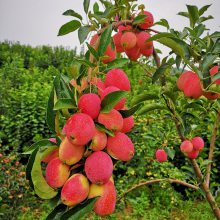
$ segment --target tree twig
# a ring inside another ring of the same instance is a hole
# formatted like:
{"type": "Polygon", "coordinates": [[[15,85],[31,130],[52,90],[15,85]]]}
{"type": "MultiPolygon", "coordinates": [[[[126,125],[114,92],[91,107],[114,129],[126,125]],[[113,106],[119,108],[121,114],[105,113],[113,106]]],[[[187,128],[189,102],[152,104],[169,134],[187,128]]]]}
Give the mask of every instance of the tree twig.
{"type": "Polygon", "coordinates": [[[156,63],[156,66],[159,68],[161,64],[160,62],[160,58],[157,53],[154,47],[153,52],[153,56],[156,63]]]}
{"type": "MultiPolygon", "coordinates": [[[[212,135],[210,143],[210,147],[209,152],[208,160],[212,161],[213,160],[213,156],[215,144],[217,133],[220,121],[220,110],[219,110],[215,121],[212,135]]],[[[210,180],[211,169],[212,163],[210,163],[207,165],[206,174],[206,182],[207,186],[209,186],[210,180]]]]}
{"type": "Polygon", "coordinates": [[[138,184],[132,187],[123,193],[118,199],[119,202],[125,195],[134,190],[140,187],[147,185],[149,185],[162,182],[166,182],[179,184],[193,189],[198,190],[199,188],[199,187],[188,183],[180,180],[174,179],[154,179],[156,180],[151,180],[141,183],[138,184]]]}
{"type": "MultiPolygon", "coordinates": [[[[120,20],[122,21],[115,22],[112,24],[112,28],[114,29],[121,25],[132,25],[133,20],[120,20]]],[[[144,31],[150,31],[156,33],[160,33],[160,32],[154,29],[149,28],[145,30],[141,30],[144,31]]],[[[97,32],[97,34],[102,34],[100,33],[104,32],[104,30],[108,28],[108,25],[104,27],[97,32]]]]}
{"type": "Polygon", "coordinates": [[[155,33],[159,33],[161,32],[154,29],[149,28],[149,29],[146,30],[151,31],[155,33]]]}
{"type": "MultiPolygon", "coordinates": [[[[128,25],[126,24],[131,25],[133,21],[134,20],[120,20],[122,21],[114,22],[112,25],[112,29],[114,29],[121,25],[128,25]]],[[[104,32],[106,28],[107,30],[108,26],[108,25],[98,31],[97,33],[98,35],[104,32]]]]}
{"type": "Polygon", "coordinates": [[[220,209],[219,209],[217,204],[215,200],[215,199],[210,191],[209,187],[206,183],[199,167],[195,159],[190,159],[191,162],[193,166],[194,170],[203,190],[205,192],[206,198],[210,205],[216,217],[216,219],[220,220],[220,209]]]}

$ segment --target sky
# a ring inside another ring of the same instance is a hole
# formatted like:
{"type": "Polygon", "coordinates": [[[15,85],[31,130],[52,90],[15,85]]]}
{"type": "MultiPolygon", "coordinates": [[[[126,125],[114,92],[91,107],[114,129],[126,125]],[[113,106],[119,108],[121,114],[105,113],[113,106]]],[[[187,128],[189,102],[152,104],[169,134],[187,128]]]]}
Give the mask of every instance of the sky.
{"type": "MultiPolygon", "coordinates": [[[[71,20],[71,17],[62,15],[62,13],[68,9],[73,9],[85,17],[83,10],[83,0],[0,0],[0,41],[8,40],[11,41],[18,41],[22,44],[28,44],[34,46],[44,45],[59,46],[63,46],[67,48],[73,48],[76,46],[80,49],[80,44],[77,36],[77,32],[69,34],[65,36],[56,36],[61,25],[71,20]]],[[[206,15],[211,14],[216,19],[205,22],[211,31],[220,30],[220,15],[219,11],[220,7],[220,0],[144,0],[140,0],[136,3],[145,4],[147,10],[151,12],[154,16],[156,22],[163,18],[167,19],[171,27],[175,29],[180,30],[188,23],[186,18],[177,15],[178,11],[186,11],[186,4],[196,5],[200,7],[209,4],[213,4],[206,15]]],[[[163,30],[162,27],[157,26],[157,30],[163,30]]],[[[91,0],[90,6],[95,2],[95,0],[91,0]]]]}

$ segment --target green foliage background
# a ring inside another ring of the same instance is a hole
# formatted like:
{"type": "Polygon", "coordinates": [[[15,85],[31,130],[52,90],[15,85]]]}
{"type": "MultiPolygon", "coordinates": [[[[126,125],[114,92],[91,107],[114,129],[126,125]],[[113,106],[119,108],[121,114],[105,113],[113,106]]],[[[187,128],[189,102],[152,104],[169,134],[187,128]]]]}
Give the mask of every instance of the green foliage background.
{"type": "MultiPolygon", "coordinates": [[[[44,218],[49,211],[50,207],[47,203],[40,205],[32,192],[19,173],[24,171],[24,166],[20,165],[15,170],[10,170],[16,160],[20,160],[21,164],[27,162],[27,158],[19,154],[34,142],[43,138],[49,138],[51,134],[45,120],[46,104],[54,77],[61,73],[68,75],[71,67],[75,64],[76,51],[67,50],[63,48],[53,48],[46,46],[37,48],[4,42],[0,44],[0,143],[0,152],[3,156],[0,159],[1,164],[0,177],[0,201],[0,218],[10,217],[10,219],[30,219],[44,218]],[[14,196],[12,200],[10,195],[14,195],[18,192],[22,192],[22,198],[14,196]],[[4,159],[10,159],[6,164],[4,159]],[[6,175],[7,170],[11,171],[6,175]]],[[[129,135],[135,144],[136,152],[135,157],[128,163],[116,162],[116,168],[114,172],[117,190],[119,195],[134,184],[156,178],[176,178],[193,183],[197,182],[193,178],[192,171],[178,149],[180,143],[173,122],[169,121],[169,116],[163,111],[153,111],[136,118],[135,128],[129,135]],[[161,164],[154,160],[155,150],[163,146],[175,150],[176,154],[174,160],[161,164]]],[[[214,219],[207,204],[202,202],[202,195],[198,192],[194,192],[179,186],[162,183],[152,186],[144,187],[129,194],[117,207],[116,213],[108,218],[115,219],[121,218],[128,219],[198,219],[214,219]],[[190,211],[194,206],[195,212],[190,211]]],[[[212,127],[215,116],[215,105],[212,101],[208,101],[204,98],[199,101],[205,106],[203,110],[199,109],[193,110],[187,106],[195,102],[180,95],[175,104],[177,109],[185,115],[188,128],[188,136],[201,135],[205,140],[207,149],[212,131],[212,127]]],[[[133,101],[133,97],[142,94],[145,90],[159,95],[157,84],[153,85],[150,78],[146,74],[146,70],[131,62],[125,70],[128,75],[132,85],[132,92],[127,98],[129,106],[133,101]]],[[[219,177],[220,163],[218,159],[220,154],[216,153],[214,166],[212,190],[217,191],[220,182],[219,177]]],[[[206,149],[201,155],[198,161],[202,165],[207,155],[206,149]]],[[[174,83],[179,73],[173,73],[167,79],[174,83]]],[[[173,95],[180,93],[173,87],[173,95]]],[[[218,139],[216,148],[220,149],[220,140],[218,139]]],[[[90,214],[89,219],[100,219],[90,214]]],[[[159,99],[158,103],[163,104],[163,100],[159,99]]],[[[150,105],[154,101],[146,100],[150,105]]]]}

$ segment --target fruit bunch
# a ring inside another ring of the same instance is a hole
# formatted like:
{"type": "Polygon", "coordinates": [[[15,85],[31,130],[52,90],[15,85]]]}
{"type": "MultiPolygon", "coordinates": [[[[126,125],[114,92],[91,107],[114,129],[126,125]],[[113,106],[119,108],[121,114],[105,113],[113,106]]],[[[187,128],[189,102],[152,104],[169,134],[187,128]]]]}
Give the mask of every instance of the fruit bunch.
{"type": "Polygon", "coordinates": [[[125,52],[129,59],[133,61],[137,61],[138,58],[142,55],[149,57],[153,52],[153,42],[151,41],[147,42],[147,41],[151,36],[147,30],[145,30],[149,28],[153,25],[154,21],[153,15],[149,12],[147,11],[143,11],[138,14],[139,15],[145,15],[144,21],[139,24],[139,25],[135,26],[125,25],[121,25],[117,27],[118,32],[113,36],[114,44],[115,42],[116,51],[119,53],[125,52]]]}
{"type": "MultiPolygon", "coordinates": [[[[108,63],[112,61],[116,58],[116,54],[125,52],[129,59],[133,61],[137,61],[138,58],[142,55],[146,56],[147,57],[151,56],[153,52],[153,42],[151,41],[147,42],[147,41],[151,36],[148,30],[147,29],[153,25],[154,21],[153,15],[149,12],[147,11],[143,11],[138,14],[138,16],[142,15],[146,16],[143,21],[138,25],[119,25],[117,28],[117,32],[113,37],[113,41],[116,47],[112,47],[111,44],[108,45],[104,54],[102,61],[104,64],[108,63]]],[[[100,39],[98,34],[96,34],[91,38],[90,44],[95,50],[98,46],[99,42],[100,39]]],[[[132,21],[133,19],[134,21],[134,15],[133,17],[132,21]]]]}
{"type": "Polygon", "coordinates": [[[196,159],[198,157],[199,153],[204,147],[205,144],[204,143],[203,139],[200,137],[195,137],[191,140],[185,140],[181,143],[180,148],[180,149],[188,158],[192,159],[196,159]]]}
{"type": "MultiPolygon", "coordinates": [[[[130,132],[134,125],[134,120],[132,116],[123,118],[119,111],[125,108],[126,99],[122,97],[108,113],[101,112],[101,101],[110,93],[120,90],[130,91],[130,82],[125,72],[120,69],[112,69],[106,75],[104,83],[100,78],[93,78],[90,83],[98,89],[98,94],[94,93],[85,93],[80,96],[78,102],[78,111],[70,116],[63,128],[62,132],[63,136],[60,146],[55,149],[41,161],[47,163],[45,174],[46,180],[49,186],[55,189],[61,188],[61,200],[63,204],[71,207],[80,203],[89,198],[99,197],[94,206],[94,211],[99,215],[107,215],[112,213],[115,209],[116,197],[116,192],[112,176],[113,172],[113,162],[111,157],[116,160],[127,161],[131,160],[134,155],[135,150],[132,141],[125,133],[130,132]],[[110,131],[110,133],[104,131],[110,131]]],[[[49,140],[54,142],[56,140],[49,140]]]]}
{"type": "MultiPolygon", "coordinates": [[[[177,82],[177,85],[180,90],[184,92],[185,96],[190,97],[196,99],[200,98],[202,95],[206,97],[208,99],[213,100],[218,99],[220,95],[216,93],[203,91],[203,86],[198,75],[194,72],[190,71],[186,71],[180,76],[177,82]]],[[[218,73],[219,66],[213,66],[209,71],[211,78],[216,74],[218,73]]],[[[218,78],[215,82],[214,80],[214,84],[220,85],[220,81],[218,78]]]]}

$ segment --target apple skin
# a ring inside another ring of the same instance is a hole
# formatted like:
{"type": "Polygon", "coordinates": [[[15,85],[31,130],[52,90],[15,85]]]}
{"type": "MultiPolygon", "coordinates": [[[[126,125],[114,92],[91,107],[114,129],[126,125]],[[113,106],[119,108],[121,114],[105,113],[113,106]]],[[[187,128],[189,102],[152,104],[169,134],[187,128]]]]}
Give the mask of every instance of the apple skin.
{"type": "Polygon", "coordinates": [[[128,161],[132,159],[134,155],[135,151],[134,146],[130,138],[125,134],[121,132],[117,132],[114,137],[108,137],[107,146],[107,151],[110,156],[115,159],[123,161],[128,161]]]}
{"type": "Polygon", "coordinates": [[[85,164],[85,172],[87,177],[92,183],[99,184],[104,184],[108,182],[108,181],[112,175],[113,171],[113,164],[112,160],[108,154],[102,151],[96,151],[98,152],[94,152],[86,159],[85,164]]]}
{"type": "Polygon", "coordinates": [[[68,165],[62,163],[62,161],[57,157],[52,160],[47,164],[45,173],[45,177],[48,184],[50,186],[53,188],[58,188],[62,187],[67,180],[70,174],[70,170],[68,165]]]}
{"type": "Polygon", "coordinates": [[[103,150],[106,146],[107,142],[107,136],[105,132],[102,132],[97,129],[96,128],[96,132],[94,136],[90,145],[90,148],[94,151],[99,151],[103,150]]]}
{"type": "Polygon", "coordinates": [[[97,215],[102,216],[109,215],[113,213],[115,209],[116,201],[116,190],[113,181],[110,179],[108,182],[102,185],[91,184],[88,198],[90,198],[99,197],[96,202],[94,206],[94,210],[97,215]]]}
{"type": "Polygon", "coordinates": [[[130,83],[129,79],[127,75],[123,70],[116,68],[113,69],[107,72],[105,79],[105,87],[114,86],[120,89],[120,90],[129,91],[130,91],[130,83]]]}
{"type": "Polygon", "coordinates": [[[114,131],[120,131],[123,127],[123,118],[122,116],[117,110],[113,109],[108,113],[100,113],[98,117],[98,121],[99,123],[104,125],[107,129],[114,131]]]}
{"type": "Polygon", "coordinates": [[[203,94],[202,85],[200,81],[199,76],[195,73],[191,71],[186,71],[179,77],[177,81],[177,85],[180,90],[184,92],[185,96],[190,97],[196,99],[200,98],[203,94]]]}
{"type": "Polygon", "coordinates": [[[158,149],[156,152],[156,158],[158,162],[166,162],[167,160],[167,153],[162,149],[158,149]]]}
{"type": "Polygon", "coordinates": [[[74,206],[80,203],[85,200],[88,196],[89,192],[89,182],[85,176],[80,173],[79,173],[72,175],[66,182],[61,191],[61,199],[64,204],[68,206],[74,206]]]}
{"type": "Polygon", "coordinates": [[[122,47],[125,49],[123,50],[133,49],[131,48],[135,47],[136,43],[137,43],[137,39],[135,33],[131,32],[126,32],[122,34],[120,42],[122,47]]]}
{"type": "Polygon", "coordinates": [[[74,145],[66,136],[62,141],[60,146],[59,149],[59,157],[62,162],[68,165],[72,165],[80,161],[82,158],[85,151],[85,146],[74,145]]]}
{"type": "Polygon", "coordinates": [[[196,151],[200,151],[204,148],[205,144],[203,139],[201,137],[197,136],[198,137],[194,137],[191,141],[193,145],[193,149],[196,151]]]}
{"type": "Polygon", "coordinates": [[[88,115],[84,113],[75,113],[69,118],[63,128],[62,133],[66,135],[67,137],[73,144],[82,146],[88,143],[93,137],[95,133],[95,125],[93,119],[88,115]]]}
{"type": "Polygon", "coordinates": [[[143,23],[138,26],[142,29],[146,29],[151,27],[151,25],[152,27],[154,22],[154,18],[152,14],[153,13],[151,13],[147,11],[143,11],[138,14],[140,15],[146,15],[146,17],[143,23]]]}
{"type": "Polygon", "coordinates": [[[198,157],[199,153],[199,151],[194,150],[186,154],[188,158],[192,159],[196,159],[198,157]]]}
{"type": "Polygon", "coordinates": [[[188,153],[192,152],[193,148],[193,144],[190,142],[192,141],[186,140],[182,142],[180,146],[180,150],[184,153],[188,153]]]}

